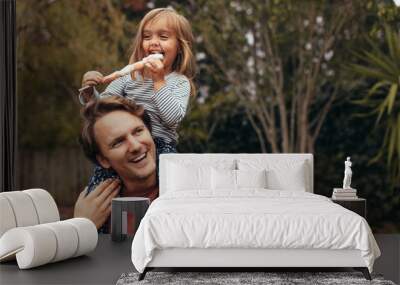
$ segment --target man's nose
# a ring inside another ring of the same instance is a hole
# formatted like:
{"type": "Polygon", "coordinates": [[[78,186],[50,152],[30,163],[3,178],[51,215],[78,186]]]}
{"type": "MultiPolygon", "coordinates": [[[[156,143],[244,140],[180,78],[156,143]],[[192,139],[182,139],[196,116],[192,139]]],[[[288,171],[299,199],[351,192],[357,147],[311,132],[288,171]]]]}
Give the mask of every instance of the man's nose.
{"type": "Polygon", "coordinates": [[[133,136],[131,134],[128,138],[129,151],[132,152],[134,152],[140,150],[141,145],[140,141],[136,138],[133,136]]]}

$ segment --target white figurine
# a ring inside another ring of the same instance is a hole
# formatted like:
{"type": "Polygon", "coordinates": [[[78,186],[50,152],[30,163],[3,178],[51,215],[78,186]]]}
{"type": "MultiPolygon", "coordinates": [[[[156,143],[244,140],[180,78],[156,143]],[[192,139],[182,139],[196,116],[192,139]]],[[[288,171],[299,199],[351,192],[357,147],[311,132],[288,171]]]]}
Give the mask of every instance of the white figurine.
{"type": "Polygon", "coordinates": [[[352,174],[351,165],[352,167],[352,162],[350,161],[350,157],[347,157],[347,160],[345,162],[345,168],[343,184],[343,189],[352,189],[350,185],[351,185],[352,174]]]}

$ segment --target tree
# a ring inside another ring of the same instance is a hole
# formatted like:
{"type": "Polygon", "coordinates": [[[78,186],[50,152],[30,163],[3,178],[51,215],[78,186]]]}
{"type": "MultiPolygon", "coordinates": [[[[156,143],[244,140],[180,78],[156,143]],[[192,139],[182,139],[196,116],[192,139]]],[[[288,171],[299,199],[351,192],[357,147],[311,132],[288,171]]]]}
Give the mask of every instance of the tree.
{"type": "Polygon", "coordinates": [[[129,26],[123,15],[111,0],[64,1],[25,0],[17,2],[17,73],[19,145],[24,147],[49,148],[76,144],[80,124],[79,107],[77,100],[77,90],[80,86],[83,73],[89,70],[98,70],[105,73],[124,65],[128,60],[127,50],[131,39],[126,37],[124,32],[129,26]]]}
{"type": "Polygon", "coordinates": [[[188,6],[196,32],[201,35],[200,44],[209,58],[214,64],[226,83],[226,90],[234,93],[245,110],[248,118],[258,138],[262,152],[313,152],[315,143],[328,112],[344,84],[340,63],[347,60],[350,55],[342,51],[347,49],[351,39],[357,35],[358,25],[352,25],[358,15],[358,6],[349,1],[341,1],[334,4],[327,4],[317,1],[276,1],[266,1],[263,6],[257,1],[199,1],[188,6]]]}

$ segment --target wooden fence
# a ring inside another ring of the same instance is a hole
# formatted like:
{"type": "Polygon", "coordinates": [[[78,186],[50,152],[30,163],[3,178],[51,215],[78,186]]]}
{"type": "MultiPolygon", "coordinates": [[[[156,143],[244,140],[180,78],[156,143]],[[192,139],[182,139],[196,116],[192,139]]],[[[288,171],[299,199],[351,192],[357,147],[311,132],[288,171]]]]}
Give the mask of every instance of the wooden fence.
{"type": "Polygon", "coordinates": [[[63,148],[47,151],[35,151],[24,149],[18,149],[17,184],[18,190],[22,190],[32,188],[41,188],[46,190],[51,193],[59,208],[73,206],[79,193],[84,189],[92,172],[93,166],[91,162],[87,160],[80,147],[74,148],[63,148]]]}

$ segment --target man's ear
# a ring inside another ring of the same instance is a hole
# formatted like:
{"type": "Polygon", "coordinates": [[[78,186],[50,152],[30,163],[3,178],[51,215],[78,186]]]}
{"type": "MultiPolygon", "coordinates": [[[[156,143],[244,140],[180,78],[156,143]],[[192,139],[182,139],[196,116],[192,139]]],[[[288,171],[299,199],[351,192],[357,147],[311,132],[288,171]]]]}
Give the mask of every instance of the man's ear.
{"type": "Polygon", "coordinates": [[[102,155],[97,153],[96,158],[98,162],[102,167],[106,169],[111,168],[111,166],[107,158],[106,158],[102,155]]]}

